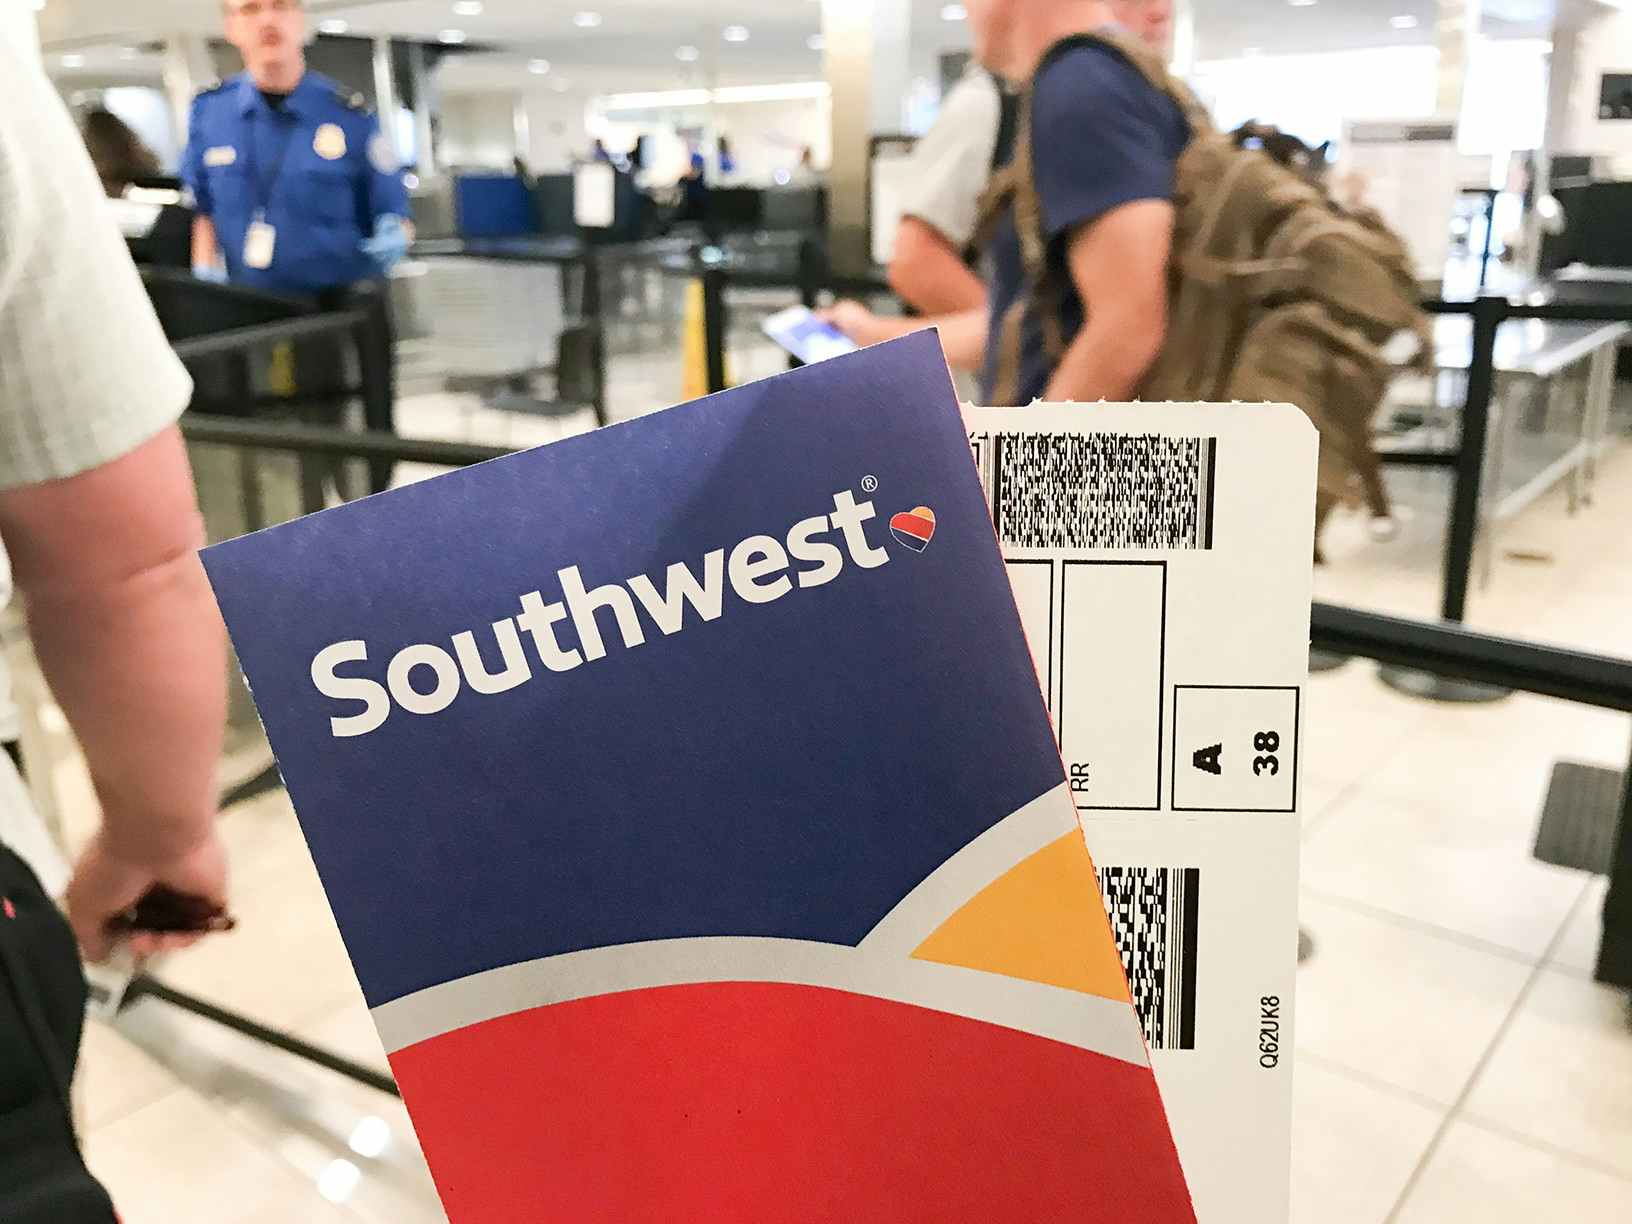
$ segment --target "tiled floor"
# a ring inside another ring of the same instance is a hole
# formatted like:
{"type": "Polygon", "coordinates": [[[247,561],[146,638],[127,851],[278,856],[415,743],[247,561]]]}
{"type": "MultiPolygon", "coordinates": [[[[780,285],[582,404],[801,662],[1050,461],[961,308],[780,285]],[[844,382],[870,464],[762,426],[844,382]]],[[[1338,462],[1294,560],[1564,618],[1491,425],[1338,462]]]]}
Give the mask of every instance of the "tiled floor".
{"type": "MultiPolygon", "coordinates": [[[[1316,947],[1300,978],[1293,1199],[1298,1224],[1405,1224],[1632,1221],[1632,1033],[1625,996],[1591,982],[1602,881],[1535,862],[1528,853],[1547,773],[1555,757],[1625,766],[1628,719],[1520,696],[1489,707],[1432,707],[1385,689],[1365,662],[1310,680],[1306,775],[1304,920],[1316,947]]],[[[406,1114],[396,1101],[150,1001],[89,1034],[79,1092],[91,1163],[115,1191],[128,1224],[255,1224],[288,1221],[413,1223],[442,1219],[406,1114]]],[[[227,814],[242,929],[163,965],[163,979],[378,1066],[384,1062],[286,799],[279,791],[227,814]]],[[[1554,494],[1502,529],[1490,587],[1474,592],[1473,625],[1613,652],[1632,650],[1632,447],[1605,466],[1598,505],[1570,519],[1554,494]],[[1551,560],[1512,560],[1513,548],[1551,560]]],[[[1320,597],[1421,616],[1433,608],[1444,494],[1427,478],[1405,483],[1404,530],[1391,544],[1370,543],[1357,519],[1334,524],[1320,597]]],[[[587,426],[588,422],[507,418],[455,397],[430,396],[404,406],[407,432],[526,444],[587,426]]],[[[671,401],[679,389],[676,363],[654,357],[617,366],[617,415],[671,401]]],[[[233,766],[244,773],[263,749],[250,743],[233,766]]],[[[85,796],[65,761],[62,792],[85,796]]]]}

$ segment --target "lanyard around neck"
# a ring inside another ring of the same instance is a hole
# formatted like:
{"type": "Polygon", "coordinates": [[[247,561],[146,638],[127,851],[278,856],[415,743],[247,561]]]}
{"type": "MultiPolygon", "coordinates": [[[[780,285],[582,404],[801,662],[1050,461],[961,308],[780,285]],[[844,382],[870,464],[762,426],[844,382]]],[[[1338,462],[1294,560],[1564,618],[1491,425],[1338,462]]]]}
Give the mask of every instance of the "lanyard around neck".
{"type": "Polygon", "coordinates": [[[296,116],[285,109],[274,109],[267,105],[262,113],[256,115],[256,121],[269,120],[274,126],[273,131],[282,130],[282,139],[277,142],[276,153],[270,165],[270,174],[263,177],[260,172],[258,153],[259,141],[254,134],[246,141],[253,209],[256,216],[263,218],[269,207],[283,171],[289,147],[293,139],[298,121],[296,116]]]}

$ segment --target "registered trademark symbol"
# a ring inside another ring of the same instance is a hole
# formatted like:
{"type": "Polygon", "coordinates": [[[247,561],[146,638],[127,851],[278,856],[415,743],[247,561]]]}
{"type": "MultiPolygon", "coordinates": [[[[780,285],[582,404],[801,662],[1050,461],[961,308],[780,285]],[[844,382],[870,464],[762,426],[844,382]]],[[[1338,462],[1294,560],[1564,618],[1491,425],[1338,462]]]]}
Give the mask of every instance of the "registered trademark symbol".
{"type": "Polygon", "coordinates": [[[875,476],[871,475],[867,475],[862,478],[861,485],[863,491],[870,494],[877,491],[879,482],[875,476]]]}

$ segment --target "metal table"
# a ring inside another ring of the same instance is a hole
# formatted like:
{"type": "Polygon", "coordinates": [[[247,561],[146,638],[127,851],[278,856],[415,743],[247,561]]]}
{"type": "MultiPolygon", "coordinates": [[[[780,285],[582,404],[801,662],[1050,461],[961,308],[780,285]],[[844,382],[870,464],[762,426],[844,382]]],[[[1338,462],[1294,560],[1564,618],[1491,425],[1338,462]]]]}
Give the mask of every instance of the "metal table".
{"type": "MultiPolygon", "coordinates": [[[[1492,529],[1496,523],[1515,515],[1567,478],[1570,513],[1591,502],[1598,455],[1605,444],[1614,392],[1616,355],[1632,326],[1623,322],[1556,322],[1531,319],[1506,322],[1497,333],[1490,445],[1485,458],[1486,474],[1478,517],[1482,576],[1488,581],[1492,552],[1492,529]],[[1573,410],[1579,414],[1574,445],[1517,489],[1502,493],[1503,474],[1521,414],[1519,394],[1527,383],[1546,387],[1546,420],[1549,425],[1573,410]],[[1567,393],[1579,382],[1580,395],[1567,393]]],[[[1434,322],[1435,366],[1442,373],[1467,373],[1472,360],[1472,325],[1466,316],[1441,316],[1434,322]]]]}

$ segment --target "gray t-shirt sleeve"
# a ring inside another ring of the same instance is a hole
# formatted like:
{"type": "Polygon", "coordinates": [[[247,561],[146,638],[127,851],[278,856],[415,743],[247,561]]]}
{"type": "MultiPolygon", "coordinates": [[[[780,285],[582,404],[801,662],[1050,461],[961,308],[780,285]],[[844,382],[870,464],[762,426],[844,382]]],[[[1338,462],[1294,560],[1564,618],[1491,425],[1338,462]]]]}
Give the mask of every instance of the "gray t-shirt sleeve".
{"type": "Polygon", "coordinates": [[[0,32],[0,79],[6,82],[6,102],[0,109],[0,406],[0,490],[74,475],[124,456],[175,422],[191,396],[191,380],[164,337],[73,121],[35,58],[0,32]]]}
{"type": "Polygon", "coordinates": [[[964,76],[945,97],[936,123],[913,150],[901,215],[915,217],[933,227],[955,247],[966,247],[973,241],[979,217],[979,206],[991,176],[991,163],[998,139],[1002,109],[998,88],[989,74],[976,70],[964,76]]]}

